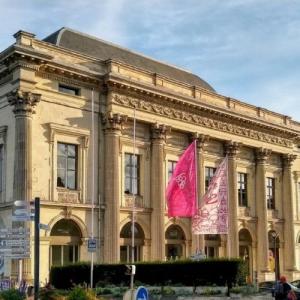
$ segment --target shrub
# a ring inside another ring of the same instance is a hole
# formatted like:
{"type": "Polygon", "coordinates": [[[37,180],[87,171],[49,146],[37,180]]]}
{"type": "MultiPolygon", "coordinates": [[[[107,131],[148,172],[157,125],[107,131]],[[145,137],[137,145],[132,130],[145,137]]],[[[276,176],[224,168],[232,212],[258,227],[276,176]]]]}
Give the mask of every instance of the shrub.
{"type": "Polygon", "coordinates": [[[77,286],[70,292],[67,298],[69,300],[92,300],[96,299],[96,298],[93,292],[91,291],[86,290],[81,288],[82,287],[77,286]]]}
{"type": "Polygon", "coordinates": [[[2,291],[0,294],[0,300],[21,300],[25,299],[25,296],[21,294],[18,290],[14,289],[10,289],[6,291],[2,291]]]}

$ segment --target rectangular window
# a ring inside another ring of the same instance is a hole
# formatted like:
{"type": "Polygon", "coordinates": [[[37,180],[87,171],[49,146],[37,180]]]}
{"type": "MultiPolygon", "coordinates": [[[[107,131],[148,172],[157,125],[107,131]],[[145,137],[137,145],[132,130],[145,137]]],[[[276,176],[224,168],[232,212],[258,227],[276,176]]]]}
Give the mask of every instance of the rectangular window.
{"type": "Polygon", "coordinates": [[[61,84],[59,84],[59,92],[61,92],[67,94],[79,96],[80,94],[80,89],[78,88],[73,87],[61,84]]]}
{"type": "Polygon", "coordinates": [[[3,176],[4,160],[4,147],[2,143],[0,146],[0,193],[2,192],[3,188],[3,176]]]}
{"type": "Polygon", "coordinates": [[[238,173],[237,183],[238,185],[238,200],[239,206],[246,207],[247,207],[247,174],[245,173],[238,173]]]}
{"type": "Polygon", "coordinates": [[[207,191],[209,184],[216,170],[216,168],[209,167],[205,167],[205,191],[207,191]]]}
{"type": "Polygon", "coordinates": [[[62,187],[74,190],[77,188],[77,146],[75,145],[62,143],[58,143],[57,152],[57,187],[62,187]]]}
{"type": "Polygon", "coordinates": [[[175,161],[168,161],[168,182],[172,176],[176,166],[177,162],[175,161]]]}
{"type": "Polygon", "coordinates": [[[140,179],[140,159],[139,155],[134,155],[129,153],[125,153],[125,193],[128,194],[132,194],[139,195],[140,189],[139,191],[140,179]]]}
{"type": "Polygon", "coordinates": [[[266,192],[267,208],[270,209],[275,209],[275,179],[270,177],[267,177],[266,180],[266,192]]]}

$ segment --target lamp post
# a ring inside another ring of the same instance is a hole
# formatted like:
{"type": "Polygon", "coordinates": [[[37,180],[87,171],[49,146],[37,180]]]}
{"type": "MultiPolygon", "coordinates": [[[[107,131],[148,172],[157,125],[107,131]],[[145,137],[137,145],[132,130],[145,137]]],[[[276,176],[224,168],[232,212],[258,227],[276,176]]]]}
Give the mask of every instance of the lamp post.
{"type": "Polygon", "coordinates": [[[274,245],[274,252],[275,268],[275,281],[277,281],[279,276],[278,275],[277,257],[277,239],[279,235],[279,234],[274,231],[272,231],[271,235],[273,239],[274,245]]]}

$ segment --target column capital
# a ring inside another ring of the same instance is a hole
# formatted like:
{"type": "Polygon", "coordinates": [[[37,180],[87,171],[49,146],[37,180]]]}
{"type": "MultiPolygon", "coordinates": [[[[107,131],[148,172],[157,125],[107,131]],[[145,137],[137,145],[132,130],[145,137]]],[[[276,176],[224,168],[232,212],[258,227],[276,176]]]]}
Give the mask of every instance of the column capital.
{"type": "Polygon", "coordinates": [[[8,103],[15,108],[12,109],[16,116],[19,115],[25,115],[30,116],[30,115],[35,113],[35,106],[36,106],[39,101],[40,103],[41,94],[34,93],[26,91],[23,91],[19,89],[17,89],[12,91],[7,95],[8,103]]]}
{"type": "Polygon", "coordinates": [[[199,150],[203,150],[203,149],[205,145],[209,140],[209,135],[200,134],[197,132],[195,132],[190,134],[190,139],[191,141],[195,141],[196,139],[197,143],[197,147],[199,150]]]}
{"type": "Polygon", "coordinates": [[[284,168],[291,168],[292,165],[294,160],[297,158],[297,155],[291,154],[283,154],[282,156],[283,164],[284,168]]]}
{"type": "Polygon", "coordinates": [[[256,153],[255,151],[256,156],[256,160],[258,164],[264,164],[271,154],[273,152],[269,149],[264,148],[263,148],[256,149],[256,153]]]}
{"type": "Polygon", "coordinates": [[[225,144],[225,154],[228,155],[229,158],[232,158],[236,156],[241,145],[242,144],[237,142],[231,141],[227,141],[225,144]]]}
{"type": "Polygon", "coordinates": [[[300,171],[294,171],[293,173],[294,175],[294,179],[296,183],[299,179],[300,177],[300,171]]]}
{"type": "Polygon", "coordinates": [[[123,124],[127,121],[127,117],[128,116],[117,113],[108,112],[104,114],[102,114],[102,121],[105,126],[105,130],[110,130],[112,131],[117,130],[122,130],[123,128],[123,124]]]}
{"type": "Polygon", "coordinates": [[[157,139],[165,141],[166,140],[166,136],[167,132],[170,132],[171,128],[163,124],[160,124],[156,123],[151,125],[151,138],[153,139],[157,139]]]}

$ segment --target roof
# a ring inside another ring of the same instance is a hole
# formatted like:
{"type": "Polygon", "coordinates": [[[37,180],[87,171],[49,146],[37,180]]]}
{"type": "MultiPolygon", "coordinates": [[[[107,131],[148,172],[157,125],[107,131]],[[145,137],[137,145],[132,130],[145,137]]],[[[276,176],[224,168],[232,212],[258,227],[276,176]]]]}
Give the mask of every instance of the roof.
{"type": "Polygon", "coordinates": [[[113,44],[89,35],[78,32],[68,28],[64,27],[45,38],[44,41],[55,45],[61,47],[87,55],[94,57],[101,60],[106,60],[111,59],[123,62],[166,77],[188,84],[201,87],[211,91],[215,91],[208,83],[196,75],[192,73],[174,66],[161,62],[113,44]]]}

